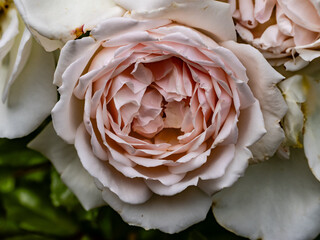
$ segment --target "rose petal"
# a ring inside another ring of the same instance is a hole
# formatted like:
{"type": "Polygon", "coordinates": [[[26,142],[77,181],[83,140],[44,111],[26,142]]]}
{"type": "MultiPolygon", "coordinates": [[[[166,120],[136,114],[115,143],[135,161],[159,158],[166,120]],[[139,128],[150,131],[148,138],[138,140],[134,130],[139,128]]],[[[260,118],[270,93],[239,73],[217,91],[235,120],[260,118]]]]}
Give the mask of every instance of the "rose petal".
{"type": "Polygon", "coordinates": [[[211,199],[199,189],[195,188],[188,188],[187,190],[174,196],[168,197],[153,195],[146,203],[138,205],[132,205],[124,203],[114,194],[106,189],[103,192],[103,197],[106,202],[119,213],[124,220],[125,221],[133,225],[144,227],[146,229],[159,229],[164,232],[169,233],[174,233],[179,232],[198,222],[202,221],[206,216],[211,204],[211,199]]]}
{"type": "Polygon", "coordinates": [[[262,113],[263,113],[265,125],[267,132],[259,141],[250,147],[251,150],[255,159],[261,161],[273,155],[284,138],[284,133],[279,123],[287,111],[287,107],[281,93],[276,85],[283,77],[271,67],[259,51],[248,45],[240,44],[230,41],[223,43],[223,46],[231,50],[240,60],[246,68],[249,79],[248,83],[254,95],[259,101],[262,113]]]}
{"type": "Polygon", "coordinates": [[[17,14],[17,12],[15,9],[11,9],[4,15],[6,16],[2,16],[1,23],[1,30],[2,34],[0,40],[0,62],[4,58],[11,49],[14,43],[16,37],[19,33],[19,22],[17,14]]]}
{"type": "Polygon", "coordinates": [[[169,1],[165,1],[160,4],[153,4],[154,2],[146,7],[141,7],[141,5],[129,0],[116,0],[115,2],[123,6],[130,11],[131,17],[141,19],[149,19],[166,18],[188,26],[203,30],[218,41],[235,40],[236,36],[229,5],[223,2],[207,0],[179,1],[170,1],[171,3],[169,6],[169,1]],[[222,24],[214,24],[218,22],[222,24]]]}
{"type": "Polygon", "coordinates": [[[213,208],[214,215],[219,223],[226,228],[242,236],[252,239],[263,239],[267,240],[282,239],[313,239],[320,233],[320,207],[319,203],[320,191],[320,187],[319,183],[313,176],[308,168],[302,151],[292,149],[290,160],[285,160],[275,157],[265,162],[250,166],[246,172],[245,176],[231,187],[216,194],[213,198],[214,203],[213,208]]]}
{"type": "Polygon", "coordinates": [[[10,52],[10,68],[8,73],[8,77],[5,88],[3,94],[2,99],[3,103],[7,99],[10,88],[23,69],[30,55],[32,44],[32,37],[30,32],[25,28],[21,37],[17,37],[11,51],[10,52]]]}
{"type": "Polygon", "coordinates": [[[217,179],[207,180],[203,180],[199,182],[198,186],[205,192],[210,195],[211,195],[224,188],[229,187],[236,182],[239,178],[239,177],[243,176],[244,172],[248,165],[249,159],[253,158],[252,157],[252,153],[246,148],[236,148],[232,162],[230,163],[225,171],[225,174],[221,177],[217,179]]]}
{"type": "Polygon", "coordinates": [[[28,148],[29,147],[40,152],[49,159],[53,164],[59,173],[62,174],[62,179],[65,183],[73,192],[78,198],[83,206],[87,210],[104,205],[105,203],[102,198],[101,191],[95,186],[93,178],[86,172],[81,164],[75,149],[73,146],[66,143],[60,138],[56,134],[51,122],[39,135],[28,144],[28,148]]]}
{"type": "MultiPolygon", "coordinates": [[[[44,120],[49,114],[57,99],[56,87],[52,83],[54,69],[55,65],[53,55],[45,52],[34,40],[33,42],[30,56],[28,59],[27,63],[8,91],[8,96],[5,102],[0,104],[0,137],[15,138],[24,136],[36,129],[44,120]]],[[[0,81],[0,92],[3,92],[5,81],[0,81]]],[[[6,74],[2,67],[1,74],[6,74]]],[[[22,54],[23,52],[18,53],[22,54]]]]}
{"type": "Polygon", "coordinates": [[[302,147],[301,138],[302,131],[304,124],[304,115],[301,109],[301,103],[304,103],[306,100],[306,94],[303,90],[304,88],[303,83],[304,85],[303,77],[300,75],[295,75],[281,82],[279,85],[282,91],[286,101],[288,105],[288,111],[284,118],[283,123],[283,127],[286,134],[286,140],[291,146],[302,147]]]}
{"type": "Polygon", "coordinates": [[[317,11],[313,5],[310,1],[290,0],[277,0],[278,3],[289,18],[294,22],[305,28],[309,29],[311,31],[320,31],[320,16],[317,11]]]}
{"type": "Polygon", "coordinates": [[[71,1],[56,0],[53,5],[52,1],[32,0],[16,0],[15,3],[23,19],[30,29],[36,32],[41,36],[39,40],[48,51],[52,51],[61,46],[68,40],[77,38],[77,30],[84,32],[91,29],[103,19],[114,17],[121,17],[125,11],[110,0],[89,0],[79,1],[75,0],[71,1]],[[48,40],[58,40],[53,44],[48,40]]]}
{"type": "Polygon", "coordinates": [[[77,128],[82,121],[82,111],[78,111],[77,109],[81,109],[81,102],[73,94],[74,88],[82,72],[82,70],[87,64],[91,57],[91,56],[99,46],[92,38],[85,38],[75,41],[71,41],[67,43],[61,52],[64,57],[59,59],[55,74],[55,84],[62,85],[62,78],[68,79],[59,89],[60,94],[61,96],[59,101],[52,110],[52,120],[58,135],[69,143],[73,143],[77,128]]]}
{"type": "Polygon", "coordinates": [[[96,158],[91,149],[89,145],[90,141],[89,136],[85,129],[83,124],[78,128],[75,142],[75,146],[84,168],[89,172],[91,176],[95,177],[102,185],[118,195],[121,200],[127,203],[136,204],[143,203],[148,200],[151,196],[151,192],[145,185],[142,179],[134,178],[129,178],[123,175],[119,172],[115,170],[108,164],[96,158]]]}
{"type": "Polygon", "coordinates": [[[320,102],[319,98],[320,90],[320,84],[312,79],[308,81],[309,85],[307,93],[307,99],[303,106],[305,110],[305,117],[306,119],[304,129],[304,137],[303,141],[305,153],[311,170],[317,179],[320,181],[320,151],[319,147],[320,137],[320,130],[319,126],[320,120],[320,102]]]}

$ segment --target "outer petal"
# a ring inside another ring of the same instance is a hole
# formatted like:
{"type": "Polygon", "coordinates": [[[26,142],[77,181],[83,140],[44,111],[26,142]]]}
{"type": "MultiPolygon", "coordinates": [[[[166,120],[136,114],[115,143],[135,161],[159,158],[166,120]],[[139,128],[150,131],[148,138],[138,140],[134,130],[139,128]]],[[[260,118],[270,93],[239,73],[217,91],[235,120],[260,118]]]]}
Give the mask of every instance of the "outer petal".
{"type": "Polygon", "coordinates": [[[120,214],[125,221],[132,225],[142,226],[146,229],[159,229],[164,232],[169,233],[175,233],[181,231],[194,224],[204,220],[211,205],[211,198],[207,195],[197,188],[193,188],[191,187],[181,193],[171,197],[153,195],[146,203],[138,205],[132,205],[124,203],[114,194],[106,188],[103,192],[103,197],[106,202],[120,214]]]}
{"type": "Polygon", "coordinates": [[[320,230],[320,187],[319,183],[313,176],[307,166],[305,157],[302,150],[292,150],[290,160],[285,160],[274,157],[268,161],[255,165],[249,167],[244,177],[228,189],[223,190],[214,196],[213,212],[218,222],[226,228],[238,234],[253,239],[276,240],[294,240],[313,239],[319,234],[320,230]]]}
{"type": "Polygon", "coordinates": [[[305,153],[307,157],[310,167],[312,171],[320,182],[320,151],[319,147],[320,139],[320,130],[319,126],[320,122],[320,83],[313,80],[309,80],[309,86],[307,94],[307,100],[304,105],[306,122],[305,121],[304,143],[305,153]]]}
{"type": "Polygon", "coordinates": [[[223,46],[231,50],[240,60],[247,70],[247,74],[249,78],[249,82],[248,83],[255,97],[259,100],[260,106],[262,111],[267,132],[259,141],[250,147],[254,157],[257,160],[263,160],[273,155],[284,138],[284,133],[279,123],[287,111],[287,107],[281,93],[276,85],[283,77],[271,67],[260,52],[247,44],[240,44],[230,41],[223,43],[223,46]]]}
{"type": "Polygon", "coordinates": [[[62,174],[62,179],[66,184],[74,193],[78,198],[83,206],[86,210],[106,204],[103,200],[101,195],[101,191],[97,188],[92,177],[86,172],[81,164],[76,151],[72,145],[67,144],[61,139],[57,136],[53,128],[52,122],[27,146],[40,152],[45,156],[50,159],[59,173],[62,174]]]}
{"type": "Polygon", "coordinates": [[[220,190],[221,189],[231,186],[235,182],[243,175],[248,165],[249,160],[252,158],[252,154],[248,148],[246,148],[250,146],[264,135],[265,131],[263,122],[263,118],[260,109],[257,100],[253,105],[241,111],[239,122],[238,124],[239,128],[239,136],[234,156],[234,158],[227,168],[224,175],[217,179],[210,180],[204,181],[200,181],[199,187],[208,194],[211,195],[220,190]],[[251,130],[252,126],[256,126],[254,130],[251,130]]]}
{"type": "Polygon", "coordinates": [[[300,75],[295,75],[283,81],[279,84],[288,105],[288,111],[284,118],[283,123],[283,127],[286,134],[286,140],[291,146],[302,147],[301,140],[301,136],[304,123],[304,116],[301,110],[301,103],[305,102],[306,98],[306,94],[304,90],[303,83],[303,77],[300,75]]]}
{"type": "Polygon", "coordinates": [[[128,10],[141,11],[149,11],[161,8],[167,7],[174,3],[180,3],[191,2],[198,1],[196,0],[147,0],[149,1],[141,0],[132,1],[130,0],[114,0],[115,3],[119,5],[128,10]]]}
{"type": "Polygon", "coordinates": [[[318,0],[310,0],[311,2],[314,6],[318,12],[319,16],[320,14],[320,1],[318,0]]]}
{"type": "Polygon", "coordinates": [[[55,50],[58,47],[62,47],[67,40],[74,39],[77,37],[77,31],[84,31],[89,30],[103,19],[113,17],[123,16],[124,10],[118,6],[111,0],[84,0],[80,1],[74,0],[70,0],[66,1],[62,0],[47,1],[39,0],[15,0],[15,3],[23,19],[32,31],[34,31],[38,34],[35,35],[45,48],[49,51],[55,50]],[[59,40],[52,42],[47,40],[59,40]]]}
{"type": "Polygon", "coordinates": [[[0,40],[0,62],[5,57],[12,47],[14,43],[15,39],[19,32],[19,23],[16,10],[14,9],[10,9],[5,16],[2,16],[1,23],[0,27],[1,27],[2,34],[0,40]]]}
{"type": "Polygon", "coordinates": [[[30,55],[32,44],[32,37],[30,32],[25,28],[20,35],[17,36],[14,44],[10,52],[9,59],[9,63],[6,82],[6,85],[3,92],[2,99],[3,103],[7,99],[10,88],[23,69],[30,55]]]}
{"type": "MultiPolygon", "coordinates": [[[[0,137],[14,138],[23,136],[31,132],[38,127],[49,114],[57,99],[56,87],[52,84],[53,74],[55,65],[53,55],[45,52],[34,40],[33,42],[30,56],[24,68],[12,84],[8,93],[8,97],[4,103],[0,103],[0,137]]],[[[0,92],[2,92],[5,86],[5,81],[0,81],[0,92]]],[[[2,64],[1,77],[3,79],[2,74],[6,74],[6,66],[2,64]]],[[[19,54],[23,54],[22,50],[19,54]]]]}
{"type": "Polygon", "coordinates": [[[128,178],[123,175],[106,163],[97,158],[92,151],[92,147],[90,145],[90,136],[86,131],[83,124],[78,128],[75,142],[75,146],[84,168],[88,170],[91,175],[100,181],[103,186],[109,188],[113,192],[117,194],[121,199],[123,201],[135,204],[139,203],[143,203],[149,199],[152,194],[151,192],[145,184],[142,179],[136,178],[128,178]]]}
{"type": "Polygon", "coordinates": [[[218,41],[236,40],[236,33],[231,14],[230,5],[222,2],[209,0],[186,0],[172,1],[168,0],[164,1],[151,1],[143,7],[142,1],[116,0],[115,2],[129,10],[131,17],[140,19],[157,18],[167,18],[182,24],[202,30],[218,41]]]}
{"type": "Polygon", "coordinates": [[[78,127],[83,119],[82,111],[77,110],[82,108],[81,106],[81,101],[73,95],[74,88],[83,70],[99,45],[91,38],[85,38],[75,41],[69,41],[62,50],[60,56],[58,64],[56,69],[54,82],[60,87],[59,89],[61,96],[59,101],[52,110],[52,119],[59,136],[69,143],[74,143],[74,138],[78,127]],[[61,87],[63,77],[67,79],[61,87]]]}

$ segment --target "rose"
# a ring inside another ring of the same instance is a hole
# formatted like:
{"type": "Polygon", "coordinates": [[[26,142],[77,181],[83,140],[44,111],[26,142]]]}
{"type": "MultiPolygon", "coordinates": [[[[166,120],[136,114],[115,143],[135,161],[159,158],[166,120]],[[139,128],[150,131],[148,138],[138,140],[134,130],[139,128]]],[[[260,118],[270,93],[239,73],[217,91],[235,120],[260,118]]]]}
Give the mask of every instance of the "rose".
{"type": "Polygon", "coordinates": [[[110,18],[91,29],[90,37],[69,41],[62,49],[55,75],[55,82],[59,87],[61,97],[52,113],[54,128],[58,135],[70,144],[74,144],[77,154],[70,145],[66,145],[53,136],[55,131],[49,127],[30,145],[50,157],[66,183],[78,196],[86,208],[102,205],[104,201],[117,210],[126,221],[147,228],[158,228],[166,232],[177,232],[204,218],[211,205],[211,194],[234,183],[243,173],[250,159],[261,160],[273,155],[283,138],[279,122],[287,108],[275,84],[283,77],[271,68],[259,52],[248,46],[225,40],[234,39],[234,30],[215,24],[221,21],[229,27],[231,22],[226,4],[213,1],[195,1],[167,4],[140,6],[139,2],[120,1],[129,11],[126,18],[110,18]],[[224,41],[221,46],[208,36],[224,41]],[[202,34],[191,27],[202,29],[207,35],[202,34]],[[197,21],[189,21],[193,16],[198,16],[197,21]],[[94,188],[93,179],[101,192],[94,188]],[[208,22],[212,15],[215,22],[208,22]],[[172,19],[179,22],[173,25],[172,19]],[[188,28],[179,23],[188,24],[188,28]]]}
{"type": "Polygon", "coordinates": [[[236,28],[241,38],[255,47],[261,50],[265,57],[269,59],[271,63],[277,65],[285,63],[287,70],[297,70],[305,66],[316,57],[319,57],[319,51],[318,51],[320,31],[320,20],[319,7],[316,1],[308,0],[303,1],[293,0],[279,0],[257,1],[243,1],[229,0],[232,6],[232,11],[236,24],[236,28]],[[299,53],[299,57],[295,58],[295,53],[299,53]]]}
{"type": "Polygon", "coordinates": [[[0,59],[1,63],[0,68],[0,90],[1,94],[0,111],[0,138],[14,138],[23,136],[28,134],[38,127],[49,114],[57,99],[56,89],[52,83],[52,79],[55,65],[53,55],[45,52],[39,45],[34,42],[30,33],[19,18],[13,2],[9,0],[0,0],[1,29],[0,42],[0,59]]]}

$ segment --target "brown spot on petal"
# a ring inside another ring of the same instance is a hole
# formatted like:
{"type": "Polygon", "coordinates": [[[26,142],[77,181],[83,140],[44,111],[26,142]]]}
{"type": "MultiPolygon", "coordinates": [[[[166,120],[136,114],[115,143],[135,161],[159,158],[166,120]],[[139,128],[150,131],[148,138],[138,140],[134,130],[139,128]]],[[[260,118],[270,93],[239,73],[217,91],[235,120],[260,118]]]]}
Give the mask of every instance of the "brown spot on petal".
{"type": "Polygon", "coordinates": [[[71,34],[75,36],[75,39],[80,39],[82,38],[90,35],[90,31],[83,32],[85,31],[83,29],[84,25],[81,25],[83,26],[77,28],[74,30],[73,30],[71,34]]]}
{"type": "Polygon", "coordinates": [[[13,3],[13,1],[11,0],[0,0],[0,13],[1,15],[6,13],[6,12],[13,3]]]}

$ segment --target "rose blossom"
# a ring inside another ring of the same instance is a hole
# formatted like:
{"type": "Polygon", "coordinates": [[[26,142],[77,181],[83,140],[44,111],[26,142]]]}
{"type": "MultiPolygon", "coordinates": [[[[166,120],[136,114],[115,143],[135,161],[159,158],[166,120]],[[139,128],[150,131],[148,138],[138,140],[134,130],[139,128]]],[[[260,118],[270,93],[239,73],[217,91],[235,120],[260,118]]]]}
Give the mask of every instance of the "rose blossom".
{"type": "Polygon", "coordinates": [[[52,160],[65,182],[75,193],[87,209],[106,203],[118,211],[125,221],[148,228],[157,228],[166,232],[176,232],[204,219],[211,205],[211,194],[234,183],[243,174],[250,158],[259,161],[272,156],[283,139],[283,132],[278,123],[286,111],[284,100],[275,85],[283,77],[271,68],[259,52],[249,46],[225,40],[233,39],[232,28],[227,30],[216,24],[201,23],[202,19],[192,22],[187,19],[193,14],[207,18],[220,11],[217,21],[224,17],[228,26],[232,18],[222,13],[229,11],[226,4],[213,1],[190,2],[170,4],[156,9],[139,9],[139,0],[135,10],[131,8],[132,2],[122,1],[122,6],[133,11],[127,12],[126,17],[106,19],[91,30],[90,37],[69,41],[62,49],[55,75],[55,82],[59,87],[60,99],[52,111],[54,130],[49,126],[30,146],[41,151],[52,160]],[[207,35],[179,23],[188,21],[191,26],[199,26],[207,35]],[[71,145],[67,145],[53,135],[55,131],[66,142],[74,145],[76,153],[71,145]],[[219,45],[213,38],[225,41],[219,45]]]}
{"type": "Polygon", "coordinates": [[[42,122],[49,114],[56,101],[57,97],[56,88],[52,83],[52,79],[55,65],[53,55],[45,52],[32,38],[31,34],[25,27],[23,23],[19,17],[12,0],[0,0],[0,14],[1,18],[0,23],[0,74],[0,91],[1,95],[0,110],[0,138],[14,138],[23,136],[31,132],[42,123],[42,122]]]}
{"type": "Polygon", "coordinates": [[[256,47],[273,63],[277,65],[284,63],[288,70],[296,70],[305,66],[313,59],[320,56],[319,49],[320,26],[320,8],[316,1],[308,0],[268,0],[264,1],[260,0],[256,1],[248,0],[242,1],[230,0],[228,1],[232,6],[232,10],[236,25],[236,29],[242,39],[256,47]],[[296,54],[300,55],[297,58],[296,54]]]}

